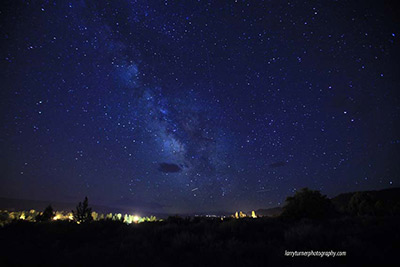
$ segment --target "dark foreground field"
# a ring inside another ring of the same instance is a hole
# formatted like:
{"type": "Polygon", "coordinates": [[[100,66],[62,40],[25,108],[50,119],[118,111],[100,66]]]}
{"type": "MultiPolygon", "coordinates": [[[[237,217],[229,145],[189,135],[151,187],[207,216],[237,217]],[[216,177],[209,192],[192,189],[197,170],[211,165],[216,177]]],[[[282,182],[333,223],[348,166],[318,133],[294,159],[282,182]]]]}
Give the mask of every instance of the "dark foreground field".
{"type": "Polygon", "coordinates": [[[81,266],[229,266],[339,266],[343,265],[354,266],[364,266],[372,264],[381,266],[397,262],[400,245],[400,217],[391,217],[346,217],[321,221],[302,220],[298,221],[286,221],[280,218],[238,219],[221,220],[171,218],[166,221],[128,225],[113,221],[98,221],[80,225],[70,222],[33,223],[22,221],[17,221],[0,228],[1,247],[0,266],[18,265],[81,266]],[[305,251],[309,250],[320,251],[347,251],[347,257],[284,257],[285,251],[305,251]]]}

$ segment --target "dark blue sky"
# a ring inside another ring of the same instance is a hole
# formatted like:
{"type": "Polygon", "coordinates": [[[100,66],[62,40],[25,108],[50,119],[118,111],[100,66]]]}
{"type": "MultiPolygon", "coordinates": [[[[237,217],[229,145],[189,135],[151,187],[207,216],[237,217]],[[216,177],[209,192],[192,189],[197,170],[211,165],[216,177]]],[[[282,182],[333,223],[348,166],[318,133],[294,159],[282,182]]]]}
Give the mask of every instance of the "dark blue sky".
{"type": "Polygon", "coordinates": [[[220,210],[247,210],[282,205],[286,197],[302,187],[310,187],[330,196],[349,191],[386,188],[399,186],[400,165],[399,100],[400,79],[399,16],[389,1],[178,1],[81,1],[3,1],[1,5],[1,69],[0,196],[17,198],[75,202],[87,195],[92,203],[158,212],[178,212],[220,210]]]}

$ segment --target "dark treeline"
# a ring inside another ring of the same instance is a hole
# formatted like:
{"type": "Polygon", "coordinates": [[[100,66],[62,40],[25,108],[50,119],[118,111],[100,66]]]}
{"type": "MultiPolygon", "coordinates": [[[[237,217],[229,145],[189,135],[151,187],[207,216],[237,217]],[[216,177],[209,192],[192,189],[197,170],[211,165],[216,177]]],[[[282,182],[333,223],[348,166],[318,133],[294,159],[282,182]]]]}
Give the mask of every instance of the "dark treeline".
{"type": "MultiPolygon", "coordinates": [[[[388,206],[384,200],[376,199],[372,196],[359,194],[350,197],[340,211],[328,198],[315,191],[304,189],[287,199],[282,215],[272,218],[267,217],[257,218],[227,219],[195,217],[189,218],[182,218],[178,216],[169,217],[168,220],[128,225],[119,221],[105,220],[93,221],[89,219],[79,224],[72,221],[52,221],[30,222],[17,220],[0,228],[1,243],[0,266],[14,265],[81,266],[218,266],[338,266],[347,265],[356,266],[377,265],[382,266],[395,261],[400,247],[400,218],[396,205],[388,206]],[[310,251],[346,251],[346,257],[285,257],[285,251],[310,251]]],[[[90,208],[81,204],[81,213],[90,208]]]]}

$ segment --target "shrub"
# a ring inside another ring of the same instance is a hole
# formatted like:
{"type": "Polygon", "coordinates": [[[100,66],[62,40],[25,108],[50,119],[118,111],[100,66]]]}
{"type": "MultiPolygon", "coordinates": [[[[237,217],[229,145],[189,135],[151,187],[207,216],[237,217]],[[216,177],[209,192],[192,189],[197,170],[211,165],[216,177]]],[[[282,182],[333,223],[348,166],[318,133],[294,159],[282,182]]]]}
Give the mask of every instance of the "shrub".
{"type": "Polygon", "coordinates": [[[283,208],[282,217],[294,219],[308,218],[311,219],[320,219],[325,218],[330,216],[334,213],[334,209],[332,204],[330,200],[324,195],[323,195],[318,191],[311,190],[307,188],[304,188],[299,191],[295,193],[295,195],[291,197],[287,197],[286,204],[283,208]]]}
{"type": "MultiPolygon", "coordinates": [[[[375,201],[372,196],[372,195],[367,192],[358,192],[354,194],[353,195],[348,204],[348,210],[351,214],[360,216],[361,215],[373,215],[375,212],[375,201]]],[[[384,204],[378,204],[378,208],[379,208],[384,204]]]]}

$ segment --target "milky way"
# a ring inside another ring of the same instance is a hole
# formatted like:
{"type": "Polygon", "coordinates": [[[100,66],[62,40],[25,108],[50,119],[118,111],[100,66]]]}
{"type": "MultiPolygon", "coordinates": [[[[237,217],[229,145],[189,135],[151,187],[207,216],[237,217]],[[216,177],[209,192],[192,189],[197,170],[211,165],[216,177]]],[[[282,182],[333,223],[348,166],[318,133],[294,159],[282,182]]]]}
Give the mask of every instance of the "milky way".
{"type": "Polygon", "coordinates": [[[182,212],[220,210],[247,210],[282,205],[286,197],[302,187],[317,189],[330,196],[349,191],[385,188],[399,186],[399,103],[400,67],[398,17],[390,1],[383,4],[376,1],[213,1],[83,1],[7,1],[1,4],[1,126],[0,141],[2,170],[0,196],[17,198],[75,202],[87,195],[93,203],[156,212],[182,212]]]}

